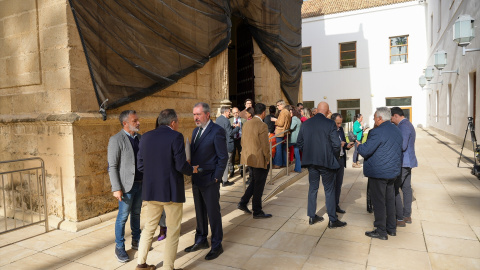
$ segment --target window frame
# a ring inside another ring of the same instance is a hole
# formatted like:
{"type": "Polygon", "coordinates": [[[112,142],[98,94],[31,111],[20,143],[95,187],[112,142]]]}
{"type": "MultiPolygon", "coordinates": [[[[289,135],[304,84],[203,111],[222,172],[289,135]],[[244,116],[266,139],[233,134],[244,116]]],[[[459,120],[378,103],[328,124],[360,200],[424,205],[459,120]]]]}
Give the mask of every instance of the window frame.
{"type": "Polygon", "coordinates": [[[312,70],[312,53],[311,46],[307,47],[303,47],[301,48],[302,52],[302,72],[311,72],[312,70]],[[303,63],[304,56],[305,57],[310,57],[310,62],[308,63],[303,63]],[[308,55],[304,55],[303,52],[304,49],[308,49],[307,48],[309,49],[309,53],[308,55]],[[305,70],[304,67],[308,65],[310,65],[310,69],[309,70],[305,70]]]}
{"type": "Polygon", "coordinates": [[[350,42],[345,42],[339,43],[339,53],[340,67],[338,68],[342,69],[357,68],[357,41],[352,41],[350,42]],[[354,52],[355,54],[355,58],[351,59],[346,59],[342,60],[342,52],[343,53],[347,53],[349,52],[354,52]],[[352,44],[353,43],[355,47],[355,49],[354,50],[350,50],[342,51],[342,45],[352,44]],[[352,67],[346,67],[342,66],[342,61],[344,62],[347,61],[351,61],[354,60],[354,66],[352,67]]]}
{"type": "Polygon", "coordinates": [[[391,64],[395,64],[393,63],[392,62],[392,56],[399,56],[406,55],[406,61],[403,63],[405,64],[409,62],[408,49],[409,39],[409,35],[398,35],[400,36],[395,36],[389,37],[389,55],[390,53],[389,62],[391,64]],[[406,44],[397,45],[393,45],[392,47],[392,39],[397,38],[399,37],[406,37],[406,44]],[[406,47],[406,53],[392,55],[392,48],[395,47],[406,47]]]}

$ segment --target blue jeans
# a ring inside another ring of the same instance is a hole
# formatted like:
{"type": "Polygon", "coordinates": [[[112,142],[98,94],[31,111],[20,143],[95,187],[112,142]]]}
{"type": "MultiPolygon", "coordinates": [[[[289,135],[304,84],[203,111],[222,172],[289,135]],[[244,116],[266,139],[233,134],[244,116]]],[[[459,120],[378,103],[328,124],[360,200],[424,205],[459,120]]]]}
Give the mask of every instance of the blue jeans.
{"type": "Polygon", "coordinates": [[[309,185],[308,198],[307,215],[312,218],[316,216],[317,199],[317,195],[319,187],[320,177],[321,175],[324,188],[327,212],[329,217],[329,221],[335,222],[337,220],[336,213],[335,190],[335,180],[336,170],[330,169],[323,167],[312,165],[310,165],[308,169],[309,171],[309,185]]]}
{"type": "Polygon", "coordinates": [[[134,182],[132,189],[128,192],[124,193],[122,197],[122,201],[119,201],[119,208],[115,225],[115,242],[117,248],[125,248],[125,237],[124,239],[125,231],[125,225],[130,213],[130,224],[132,232],[132,239],[138,241],[139,241],[141,232],[140,227],[140,215],[142,203],[142,183],[138,182],[134,182]]]}
{"type": "MultiPolygon", "coordinates": [[[[275,156],[273,160],[273,164],[277,166],[286,166],[287,164],[286,148],[286,144],[284,143],[283,143],[276,146],[276,151],[275,156]]],[[[276,143],[277,143],[281,142],[284,138],[285,137],[275,137],[276,139],[276,143]]]]}
{"type": "Polygon", "coordinates": [[[298,144],[292,144],[294,148],[295,167],[294,170],[296,172],[301,172],[301,164],[300,151],[297,145],[298,144]]]}

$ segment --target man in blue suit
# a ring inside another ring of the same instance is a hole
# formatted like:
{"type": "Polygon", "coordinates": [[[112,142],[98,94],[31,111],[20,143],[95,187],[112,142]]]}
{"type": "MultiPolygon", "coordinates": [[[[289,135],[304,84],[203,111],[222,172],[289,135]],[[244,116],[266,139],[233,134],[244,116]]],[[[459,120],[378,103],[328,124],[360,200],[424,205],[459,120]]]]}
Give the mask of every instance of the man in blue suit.
{"type": "MultiPolygon", "coordinates": [[[[234,150],[234,135],[240,131],[240,125],[232,126],[229,120],[230,108],[226,106],[224,106],[220,108],[221,115],[216,119],[216,123],[224,129],[226,133],[226,139],[228,155],[228,160],[231,161],[232,154],[234,150]]],[[[228,181],[228,168],[226,168],[222,178],[222,186],[226,187],[235,184],[228,181]]],[[[232,170],[234,170],[232,162],[232,170]]]]}
{"type": "Polygon", "coordinates": [[[147,265],[146,260],[151,243],[162,213],[164,209],[168,217],[166,220],[168,229],[167,234],[163,268],[166,269],[174,269],[174,263],[177,251],[183,211],[183,204],[185,201],[185,191],[183,174],[190,175],[197,172],[198,166],[192,167],[186,160],[185,148],[183,135],[177,131],[178,125],[178,119],[174,109],[166,109],[161,112],[157,120],[159,125],[156,129],[145,133],[140,142],[138,156],[137,166],[139,171],[143,172],[142,199],[146,201],[145,216],[146,220],[144,228],[142,232],[139,247],[138,264],[137,269],[155,269],[155,265],[147,265]]]}
{"type": "Polygon", "coordinates": [[[392,107],[391,112],[392,117],[391,121],[398,127],[402,134],[403,139],[402,150],[402,166],[401,173],[395,182],[395,196],[396,206],[397,226],[406,226],[406,223],[412,223],[411,214],[412,210],[411,207],[412,201],[411,172],[412,168],[417,167],[418,164],[415,153],[415,148],[416,132],[411,122],[405,118],[403,110],[398,107],[392,107]],[[403,193],[403,205],[402,203],[402,199],[398,190],[401,189],[403,193]]]}
{"type": "Polygon", "coordinates": [[[201,102],[196,104],[193,109],[194,120],[197,127],[192,134],[191,155],[191,164],[198,165],[202,170],[201,172],[192,176],[192,191],[194,200],[197,226],[196,225],[195,243],[191,246],[186,248],[184,252],[193,252],[202,249],[207,249],[209,246],[207,239],[208,233],[208,223],[210,223],[212,233],[211,242],[211,249],[204,259],[208,260],[212,260],[218,257],[223,251],[222,245],[223,233],[219,201],[220,195],[220,184],[226,167],[228,162],[228,156],[225,130],[221,127],[210,120],[210,106],[206,103],[201,102]]]}
{"type": "Polygon", "coordinates": [[[297,143],[301,151],[303,151],[302,162],[302,167],[307,167],[309,172],[309,184],[307,214],[309,217],[309,224],[312,225],[318,221],[323,221],[323,217],[316,215],[317,199],[320,177],[321,174],[326,200],[326,206],[329,219],[328,228],[344,227],[348,224],[339,220],[336,214],[335,187],[335,176],[340,166],[338,158],[340,156],[341,142],[338,135],[335,122],[325,116],[330,115],[329,105],[325,102],[320,102],[317,109],[318,113],[307,121],[302,124],[298,136],[297,143]]]}
{"type": "Polygon", "coordinates": [[[369,132],[367,141],[362,144],[357,140],[358,153],[364,157],[364,174],[368,179],[375,220],[374,225],[376,229],[365,233],[366,236],[383,240],[387,240],[389,235],[396,236],[395,206],[394,183],[396,178],[400,173],[402,158],[402,135],[399,129],[395,125],[390,122],[391,118],[391,112],[389,108],[380,106],[374,114],[375,128],[369,132]]]}

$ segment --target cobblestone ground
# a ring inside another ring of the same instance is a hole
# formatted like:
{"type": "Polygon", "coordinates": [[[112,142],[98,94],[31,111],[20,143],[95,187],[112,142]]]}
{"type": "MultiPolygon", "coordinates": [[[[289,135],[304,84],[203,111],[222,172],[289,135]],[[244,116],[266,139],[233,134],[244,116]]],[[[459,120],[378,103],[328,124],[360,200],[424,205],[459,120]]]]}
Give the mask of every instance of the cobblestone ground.
{"type": "MultiPolygon", "coordinates": [[[[480,269],[480,180],[470,174],[471,163],[466,160],[457,168],[460,146],[429,130],[418,129],[416,147],[419,166],[413,170],[412,184],[414,191],[412,223],[403,228],[398,228],[397,235],[385,241],[365,237],[364,232],[373,228],[373,215],[366,212],[365,194],[367,179],[363,177],[362,170],[351,168],[351,158],[346,171],[340,206],[348,212],[340,216],[341,220],[348,222],[348,227],[328,230],[326,221],[309,226],[306,214],[308,179],[304,177],[267,202],[264,207],[265,212],[273,214],[273,218],[265,220],[255,220],[235,208],[244,190],[240,180],[235,185],[222,190],[221,202],[224,231],[224,254],[212,261],[204,261],[208,249],[191,254],[183,252],[184,248],[194,243],[195,216],[191,190],[187,190],[187,201],[184,207],[182,231],[175,266],[187,269],[480,269]]],[[[5,234],[0,236],[0,269],[135,269],[136,259],[124,264],[117,262],[114,256],[114,219],[76,233],[54,230],[46,234],[40,225],[5,234]]],[[[164,241],[154,243],[147,262],[161,267],[164,245],[164,241]]],[[[326,218],[323,192],[319,192],[318,204],[319,214],[326,218]]],[[[464,153],[472,160],[473,153],[467,149],[464,153]]],[[[136,257],[135,250],[128,250],[130,257],[136,257]]],[[[130,247],[130,235],[128,231],[127,247],[130,247]]],[[[272,189],[267,186],[266,194],[272,189]]]]}

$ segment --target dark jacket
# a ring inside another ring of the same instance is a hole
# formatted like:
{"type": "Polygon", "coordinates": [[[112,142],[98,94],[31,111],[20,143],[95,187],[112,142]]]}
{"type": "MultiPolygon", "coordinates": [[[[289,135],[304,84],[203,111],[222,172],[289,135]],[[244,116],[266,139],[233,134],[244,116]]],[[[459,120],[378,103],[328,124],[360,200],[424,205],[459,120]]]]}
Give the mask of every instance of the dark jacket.
{"type": "Polygon", "coordinates": [[[275,122],[274,122],[270,119],[275,116],[271,114],[265,117],[264,122],[267,124],[268,128],[268,132],[270,133],[274,133],[275,131],[275,122]]]}
{"type": "Polygon", "coordinates": [[[358,153],[364,157],[364,175],[368,177],[386,179],[392,179],[397,177],[401,173],[402,159],[402,147],[403,139],[400,130],[393,124],[389,121],[386,121],[370,131],[368,135],[367,140],[365,143],[359,145],[357,149],[358,153]]]}
{"type": "Polygon", "coordinates": [[[405,118],[405,119],[400,122],[397,126],[401,132],[403,137],[403,145],[402,143],[403,158],[402,167],[414,168],[418,166],[418,164],[415,152],[415,147],[416,133],[415,129],[409,120],[405,118]]]}
{"type": "Polygon", "coordinates": [[[345,144],[343,148],[344,154],[344,155],[340,157],[339,162],[340,160],[340,165],[346,167],[347,153],[348,150],[351,150],[347,148],[346,137],[345,138],[345,133],[342,127],[340,127],[337,131],[338,134],[340,138],[341,142],[345,142],[345,144]]]}
{"type": "Polygon", "coordinates": [[[240,127],[237,127],[233,128],[229,120],[225,116],[221,115],[216,120],[216,124],[220,126],[225,130],[226,136],[227,150],[229,153],[233,152],[234,148],[234,134],[238,132],[240,129],[240,127]]]}
{"type": "Polygon", "coordinates": [[[194,139],[198,133],[199,127],[195,128],[192,134],[191,152],[191,162],[192,166],[198,165],[203,171],[192,176],[192,181],[194,185],[206,187],[214,183],[216,178],[220,182],[228,162],[228,154],[226,144],[225,130],[218,125],[212,122],[210,122],[199,139],[199,141],[195,144],[194,139]]]}
{"type": "Polygon", "coordinates": [[[192,166],[186,161],[185,147],[183,135],[167,126],[162,125],[155,129],[144,134],[140,142],[137,160],[137,166],[139,171],[143,172],[142,199],[146,201],[173,202],[181,203],[185,201],[185,191],[183,174],[192,176],[193,170],[192,166]]]}
{"type": "Polygon", "coordinates": [[[341,144],[336,130],[336,126],[334,121],[326,118],[323,114],[319,113],[303,123],[301,126],[297,141],[297,144],[300,150],[303,151],[302,160],[302,167],[313,165],[319,166],[331,169],[338,169],[340,166],[338,159],[340,152],[341,144]]]}

